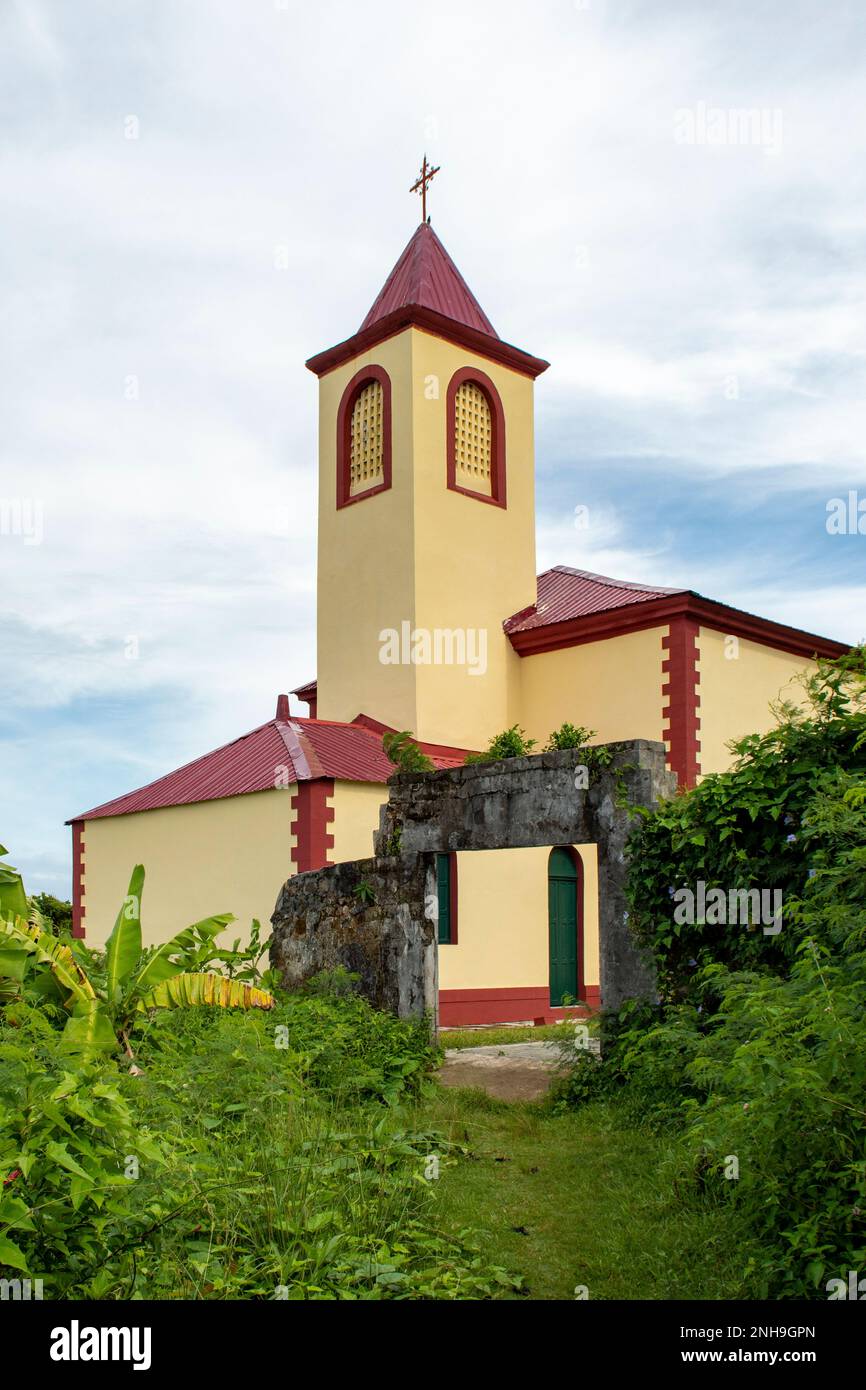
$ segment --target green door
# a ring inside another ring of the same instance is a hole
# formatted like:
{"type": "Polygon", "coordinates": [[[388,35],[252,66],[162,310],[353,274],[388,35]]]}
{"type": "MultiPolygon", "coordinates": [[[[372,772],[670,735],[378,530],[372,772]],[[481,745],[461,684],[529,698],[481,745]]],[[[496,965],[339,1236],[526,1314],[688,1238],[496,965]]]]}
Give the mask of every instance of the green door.
{"type": "Polygon", "coordinates": [[[558,848],[551,851],[548,868],[550,985],[550,1002],[552,1007],[561,1007],[565,998],[574,1003],[579,997],[578,949],[578,877],[576,864],[570,852],[558,848]]]}
{"type": "Polygon", "coordinates": [[[451,879],[452,861],[450,853],[440,853],[436,855],[438,910],[438,944],[452,944],[451,900],[451,879]]]}

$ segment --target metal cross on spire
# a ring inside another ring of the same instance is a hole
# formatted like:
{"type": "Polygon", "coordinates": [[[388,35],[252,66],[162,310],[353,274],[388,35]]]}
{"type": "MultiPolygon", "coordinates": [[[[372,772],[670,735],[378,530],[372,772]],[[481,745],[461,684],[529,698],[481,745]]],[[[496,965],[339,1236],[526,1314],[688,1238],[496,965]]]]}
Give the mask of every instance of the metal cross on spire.
{"type": "Polygon", "coordinates": [[[411,192],[420,192],[422,199],[422,222],[427,223],[426,197],[428,184],[439,170],[440,166],[428,166],[425,153],[423,159],[420,175],[410,189],[411,192]]]}

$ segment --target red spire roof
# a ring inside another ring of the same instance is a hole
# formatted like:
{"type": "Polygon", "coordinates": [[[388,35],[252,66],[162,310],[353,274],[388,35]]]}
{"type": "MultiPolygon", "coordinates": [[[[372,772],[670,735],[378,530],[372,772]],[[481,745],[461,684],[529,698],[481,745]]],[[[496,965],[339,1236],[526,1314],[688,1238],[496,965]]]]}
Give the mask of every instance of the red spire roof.
{"type": "Polygon", "coordinates": [[[413,305],[431,310],[484,334],[497,338],[496,332],[431,226],[423,222],[411,238],[362,324],[359,333],[395,311],[413,305]]]}

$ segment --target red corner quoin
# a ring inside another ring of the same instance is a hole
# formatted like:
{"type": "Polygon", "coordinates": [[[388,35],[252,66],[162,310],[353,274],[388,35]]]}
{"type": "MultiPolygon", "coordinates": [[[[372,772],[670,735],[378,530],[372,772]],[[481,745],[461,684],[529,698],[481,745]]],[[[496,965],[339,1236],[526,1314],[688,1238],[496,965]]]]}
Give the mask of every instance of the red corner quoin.
{"type": "Polygon", "coordinates": [[[667,697],[662,716],[668,723],[666,738],[669,742],[668,765],[677,775],[680,788],[695,786],[700,770],[700,745],[698,734],[700,726],[697,660],[699,656],[697,620],[678,615],[670,620],[669,635],[662,638],[662,645],[668,654],[661,667],[668,678],[661,691],[667,697]]]}
{"type": "Polygon", "coordinates": [[[297,783],[297,794],[291,798],[291,807],[297,813],[291,827],[296,841],[290,854],[298,873],[322,868],[331,863],[327,853],[334,845],[333,835],[328,833],[327,826],[334,820],[335,812],[328,802],[334,791],[333,779],[310,780],[297,783]]]}
{"type": "Polygon", "coordinates": [[[85,934],[84,919],[85,915],[84,896],[84,822],[79,820],[72,823],[73,841],[73,867],[72,880],[73,902],[73,926],[72,935],[76,938],[84,938],[85,934]]]}

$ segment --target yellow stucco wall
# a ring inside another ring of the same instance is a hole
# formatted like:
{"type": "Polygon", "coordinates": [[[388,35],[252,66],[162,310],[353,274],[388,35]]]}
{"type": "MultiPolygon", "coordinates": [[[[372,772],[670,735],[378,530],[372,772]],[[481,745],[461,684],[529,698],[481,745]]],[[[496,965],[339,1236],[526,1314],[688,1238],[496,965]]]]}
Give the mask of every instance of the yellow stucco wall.
{"type": "Polygon", "coordinates": [[[664,735],[662,686],[664,682],[662,663],[666,655],[661,643],[669,628],[663,626],[520,659],[520,723],[543,746],[551,732],[567,721],[597,731],[593,743],[639,738],[662,741],[664,735]]]}
{"type": "MultiPolygon", "coordinates": [[[[517,988],[547,984],[549,976],[548,883],[549,847],[535,847],[457,852],[458,897],[458,943],[439,947],[439,984],[441,990],[517,988]]],[[[584,888],[584,984],[599,985],[599,954],[597,850],[595,845],[574,845],[582,860],[584,888]]]]}
{"type": "Polygon", "coordinates": [[[459,630],[486,635],[486,673],[473,676],[468,666],[441,664],[417,668],[418,731],[422,738],[478,749],[516,720],[520,661],[501,629],[507,616],[536,601],[534,481],[534,383],[530,378],[431,335],[414,330],[412,372],[413,376],[415,473],[414,524],[416,566],[416,624],[427,629],[459,630]],[[492,505],[447,489],[447,388],[452,375],[463,367],[478,368],[492,380],[501,398],[505,424],[506,508],[492,505]]]}
{"type": "Polygon", "coordinates": [[[698,661],[700,705],[700,769],[702,773],[721,771],[731,765],[732,757],[725,743],[750,733],[764,733],[776,723],[769,704],[783,699],[800,704],[803,693],[797,677],[815,665],[804,658],[742,639],[735,643],[722,632],[701,626],[698,637],[699,655],[698,661]]]}
{"type": "Polygon", "coordinates": [[[334,847],[329,852],[329,858],[335,863],[371,857],[373,853],[373,832],[378,829],[380,807],[388,800],[388,786],[377,783],[357,783],[338,781],[334,783],[334,791],[331,803],[335,810],[335,816],[330,828],[334,841],[334,847]]]}
{"type": "Polygon", "coordinates": [[[396,727],[411,729],[419,738],[477,748],[517,718],[518,660],[502,632],[502,619],[535,601],[533,382],[529,378],[413,327],[333,370],[320,380],[320,455],[318,601],[318,717],[347,721],[363,710],[396,727]],[[507,509],[485,503],[447,489],[446,396],[452,373],[465,366],[480,368],[497,386],[505,414],[507,509]],[[336,420],[340,400],[347,383],[365,365],[380,365],[392,379],[392,485],[389,490],[338,510],[336,506],[336,420]],[[401,630],[403,622],[418,630],[485,634],[486,656],[470,663],[485,673],[471,676],[469,663],[382,664],[380,633],[401,630]]]}
{"type": "Polygon", "coordinates": [[[415,730],[416,712],[412,666],[381,666],[379,632],[404,620],[415,623],[412,478],[408,463],[412,456],[412,367],[411,330],[407,330],[326,374],[319,383],[319,492],[317,646],[318,718],[349,721],[362,710],[391,725],[415,730]],[[379,364],[391,378],[392,424],[392,486],[388,490],[338,510],[336,506],[336,426],[339,403],[346,386],[362,366],[379,364]]]}
{"type": "Polygon", "coordinates": [[[292,787],[84,822],[85,941],[92,947],[103,946],[113,926],[135,863],[143,863],[146,873],[142,905],[143,940],[146,945],[161,942],[193,922],[214,914],[233,911],[237,919],[220,939],[247,938],[252,917],[259,917],[266,936],[280,887],[295,869],[290,856],[293,843],[291,799],[296,789],[292,787]]]}

